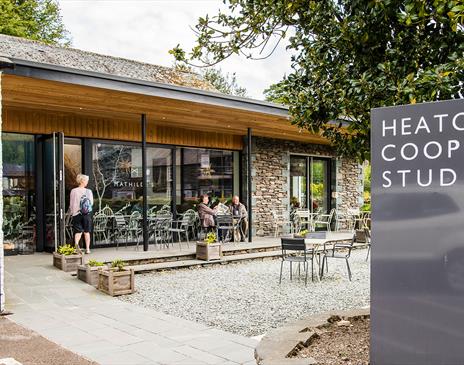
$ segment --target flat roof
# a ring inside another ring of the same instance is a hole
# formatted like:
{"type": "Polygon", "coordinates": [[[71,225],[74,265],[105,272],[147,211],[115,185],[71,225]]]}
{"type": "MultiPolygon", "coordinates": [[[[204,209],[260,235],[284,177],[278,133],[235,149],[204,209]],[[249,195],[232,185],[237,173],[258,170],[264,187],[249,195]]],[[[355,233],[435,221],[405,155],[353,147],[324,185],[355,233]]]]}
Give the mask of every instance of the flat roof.
{"type": "Polygon", "coordinates": [[[284,117],[288,117],[288,107],[281,105],[249,98],[228,95],[220,93],[182,86],[175,85],[136,79],[116,75],[77,69],[73,68],[12,58],[3,59],[0,65],[4,73],[9,74],[47,80],[120,91],[160,97],[212,105],[249,111],[284,117]]]}

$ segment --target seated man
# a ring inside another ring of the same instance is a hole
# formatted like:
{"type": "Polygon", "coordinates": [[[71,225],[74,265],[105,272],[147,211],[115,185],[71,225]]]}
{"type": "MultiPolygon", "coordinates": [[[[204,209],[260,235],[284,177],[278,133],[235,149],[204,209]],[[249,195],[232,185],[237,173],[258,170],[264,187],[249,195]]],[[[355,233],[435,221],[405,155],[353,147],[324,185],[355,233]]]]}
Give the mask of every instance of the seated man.
{"type": "Polygon", "coordinates": [[[241,243],[245,241],[246,234],[248,227],[247,211],[244,205],[239,201],[239,197],[236,195],[232,197],[232,202],[229,208],[231,213],[233,217],[240,220],[240,225],[236,232],[234,232],[234,238],[240,239],[241,243]]]}

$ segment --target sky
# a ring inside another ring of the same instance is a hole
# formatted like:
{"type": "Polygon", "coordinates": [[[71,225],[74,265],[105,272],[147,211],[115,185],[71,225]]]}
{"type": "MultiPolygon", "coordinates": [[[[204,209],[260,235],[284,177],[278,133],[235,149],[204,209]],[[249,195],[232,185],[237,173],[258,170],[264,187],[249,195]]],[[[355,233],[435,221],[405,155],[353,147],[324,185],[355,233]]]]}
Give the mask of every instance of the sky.
{"type": "MultiPolygon", "coordinates": [[[[195,25],[200,16],[216,14],[218,9],[223,6],[222,0],[59,0],[64,23],[72,38],[72,47],[84,50],[166,66],[171,66],[174,58],[167,52],[178,44],[187,50],[195,43],[195,36],[190,27],[195,25]]],[[[226,73],[236,73],[238,84],[246,88],[250,97],[257,99],[264,99],[263,90],[282,79],[283,75],[290,73],[290,56],[285,49],[285,43],[282,42],[271,57],[265,60],[255,61],[236,56],[221,63],[219,67],[226,73]]]]}

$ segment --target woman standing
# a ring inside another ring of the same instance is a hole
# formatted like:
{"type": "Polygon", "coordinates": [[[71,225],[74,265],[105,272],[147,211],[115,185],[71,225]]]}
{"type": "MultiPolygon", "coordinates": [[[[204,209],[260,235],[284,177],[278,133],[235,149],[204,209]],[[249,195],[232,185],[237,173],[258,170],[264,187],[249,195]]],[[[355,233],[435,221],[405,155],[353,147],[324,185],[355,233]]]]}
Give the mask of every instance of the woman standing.
{"type": "Polygon", "coordinates": [[[70,195],[70,203],[69,210],[72,216],[72,223],[75,245],[79,250],[79,243],[83,232],[86,248],[86,254],[90,253],[90,233],[92,229],[92,220],[91,216],[93,201],[93,194],[91,190],[86,188],[89,181],[89,176],[81,174],[77,174],[76,180],[78,187],[72,189],[70,195]]]}

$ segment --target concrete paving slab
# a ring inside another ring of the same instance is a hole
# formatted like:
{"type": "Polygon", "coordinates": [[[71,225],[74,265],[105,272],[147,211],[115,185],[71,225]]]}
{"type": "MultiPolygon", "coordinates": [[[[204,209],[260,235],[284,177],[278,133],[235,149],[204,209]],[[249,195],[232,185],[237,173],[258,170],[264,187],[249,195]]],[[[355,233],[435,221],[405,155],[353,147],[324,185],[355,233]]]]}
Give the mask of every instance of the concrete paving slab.
{"type": "Polygon", "coordinates": [[[132,365],[185,364],[193,365],[239,363],[253,360],[253,340],[232,334],[200,324],[121,301],[103,294],[69,274],[51,267],[52,257],[46,253],[22,257],[9,257],[6,261],[6,271],[7,309],[13,312],[11,320],[30,326],[54,342],[59,343],[70,350],[102,365],[132,365]]]}
{"type": "Polygon", "coordinates": [[[216,355],[213,355],[205,351],[199,350],[185,345],[180,347],[175,348],[175,351],[185,355],[197,361],[200,361],[206,364],[213,365],[223,364],[227,359],[220,357],[216,355]]]}

